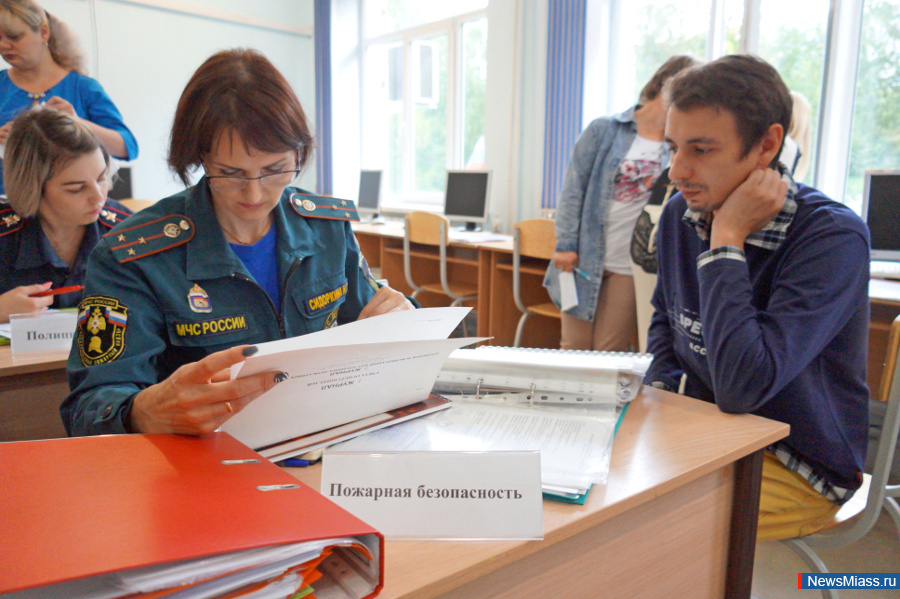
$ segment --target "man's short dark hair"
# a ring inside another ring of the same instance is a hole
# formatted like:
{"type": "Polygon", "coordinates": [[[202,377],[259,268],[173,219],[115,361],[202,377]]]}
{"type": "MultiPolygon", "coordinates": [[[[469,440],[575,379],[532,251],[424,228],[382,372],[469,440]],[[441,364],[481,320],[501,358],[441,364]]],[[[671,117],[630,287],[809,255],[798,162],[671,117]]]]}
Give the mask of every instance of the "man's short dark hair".
{"type": "MultiPolygon", "coordinates": [[[[793,102],[789,90],[775,68],[753,55],[727,55],[714,61],[685,70],[670,80],[667,90],[670,106],[684,112],[697,108],[723,109],[733,114],[737,123],[738,133],[742,141],[742,159],[761,141],[772,124],[781,124],[786,135],[790,125],[793,102]]],[[[777,153],[772,165],[777,162],[777,153]]]]}

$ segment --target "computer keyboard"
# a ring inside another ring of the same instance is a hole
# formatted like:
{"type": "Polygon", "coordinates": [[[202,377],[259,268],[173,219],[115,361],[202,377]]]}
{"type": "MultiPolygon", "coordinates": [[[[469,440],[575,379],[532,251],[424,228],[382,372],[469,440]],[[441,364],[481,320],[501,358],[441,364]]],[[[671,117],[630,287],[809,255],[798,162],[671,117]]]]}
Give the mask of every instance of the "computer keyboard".
{"type": "Polygon", "coordinates": [[[870,262],[870,276],[875,278],[894,279],[900,280],[900,262],[894,261],[880,261],[874,260],[870,262]]]}

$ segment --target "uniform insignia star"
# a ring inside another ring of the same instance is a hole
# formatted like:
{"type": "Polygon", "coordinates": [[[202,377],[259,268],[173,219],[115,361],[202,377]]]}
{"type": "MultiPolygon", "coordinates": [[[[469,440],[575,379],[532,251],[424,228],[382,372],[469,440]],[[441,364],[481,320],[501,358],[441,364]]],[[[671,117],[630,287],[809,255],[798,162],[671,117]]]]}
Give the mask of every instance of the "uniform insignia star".
{"type": "Polygon", "coordinates": [[[128,254],[131,255],[135,255],[135,250],[131,248],[128,249],[128,254]]]}
{"type": "Polygon", "coordinates": [[[145,244],[146,242],[144,237],[140,237],[139,239],[139,243],[141,244],[145,244]]]}
{"type": "Polygon", "coordinates": [[[118,241],[124,242],[126,239],[125,235],[124,234],[120,234],[118,237],[118,241]]]}
{"type": "Polygon", "coordinates": [[[7,227],[11,227],[20,221],[20,217],[15,214],[3,217],[3,220],[7,227]]]}
{"type": "Polygon", "coordinates": [[[341,206],[346,206],[347,204],[348,203],[344,200],[341,200],[341,206]]]}

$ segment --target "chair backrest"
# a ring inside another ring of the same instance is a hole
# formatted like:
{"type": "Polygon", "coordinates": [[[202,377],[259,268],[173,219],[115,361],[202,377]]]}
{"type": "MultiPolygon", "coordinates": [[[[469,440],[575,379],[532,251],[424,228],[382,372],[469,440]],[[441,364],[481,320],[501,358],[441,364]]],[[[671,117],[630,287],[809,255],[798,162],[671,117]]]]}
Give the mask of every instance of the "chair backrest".
{"type": "Polygon", "coordinates": [[[405,217],[405,224],[410,242],[431,245],[446,245],[447,241],[447,233],[450,227],[449,220],[441,215],[429,212],[418,211],[409,213],[405,217]],[[444,225],[442,234],[441,223],[444,225]]]}
{"type": "Polygon", "coordinates": [[[654,310],[651,301],[655,288],[658,276],[654,273],[648,273],[639,265],[632,261],[632,271],[635,290],[635,296],[637,316],[639,351],[646,352],[648,332],[654,310]]]}
{"type": "Polygon", "coordinates": [[[520,255],[525,256],[550,260],[555,252],[555,224],[553,220],[543,218],[520,221],[514,225],[517,242],[516,246],[520,255]]]}
{"type": "Polygon", "coordinates": [[[527,309],[521,295],[521,256],[551,260],[555,252],[555,224],[553,220],[541,218],[521,221],[514,225],[513,246],[513,300],[520,312],[526,313],[527,309]]]}
{"type": "Polygon", "coordinates": [[[156,203],[154,200],[140,199],[129,198],[120,200],[118,201],[133,212],[136,213],[156,203]]]}
{"type": "Polygon", "coordinates": [[[898,315],[893,322],[889,335],[885,364],[883,369],[880,383],[876,395],[872,398],[887,402],[895,376],[895,371],[900,350],[900,315],[898,315]]]}
{"type": "Polygon", "coordinates": [[[409,213],[405,216],[404,248],[404,273],[407,283],[414,291],[413,298],[422,290],[414,280],[412,274],[411,243],[415,243],[436,246],[440,248],[440,279],[445,292],[450,296],[447,272],[447,249],[449,225],[449,220],[443,216],[428,212],[416,211],[409,213]]]}
{"type": "Polygon", "coordinates": [[[900,315],[893,322],[891,330],[885,370],[890,372],[890,383],[886,398],[887,407],[877,447],[870,485],[865,508],[849,529],[841,535],[847,539],[846,544],[862,538],[874,525],[880,516],[887,492],[892,463],[895,453],[900,425],[900,375],[898,375],[898,348],[900,348],[900,315]]]}

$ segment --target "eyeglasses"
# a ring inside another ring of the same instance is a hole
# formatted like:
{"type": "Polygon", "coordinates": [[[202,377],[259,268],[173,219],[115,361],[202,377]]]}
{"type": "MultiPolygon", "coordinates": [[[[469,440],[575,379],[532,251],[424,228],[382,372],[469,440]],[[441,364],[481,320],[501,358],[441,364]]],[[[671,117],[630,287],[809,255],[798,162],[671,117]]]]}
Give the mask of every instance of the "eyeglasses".
{"type": "Polygon", "coordinates": [[[297,179],[301,171],[297,169],[290,170],[253,177],[227,176],[215,176],[207,174],[207,179],[211,187],[220,191],[228,192],[239,191],[245,188],[249,181],[256,180],[264,187],[271,189],[281,188],[289,185],[297,179]]]}

